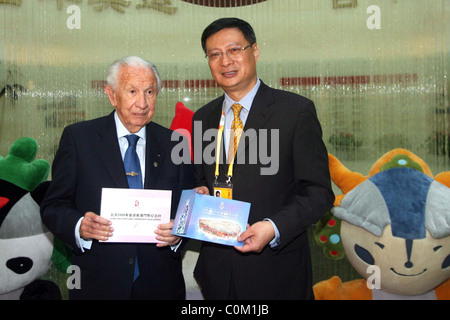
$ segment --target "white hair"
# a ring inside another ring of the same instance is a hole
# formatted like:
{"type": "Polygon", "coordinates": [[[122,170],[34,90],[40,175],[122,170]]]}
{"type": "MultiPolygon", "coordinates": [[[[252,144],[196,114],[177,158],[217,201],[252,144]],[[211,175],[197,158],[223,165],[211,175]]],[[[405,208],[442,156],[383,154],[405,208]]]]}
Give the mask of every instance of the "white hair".
{"type": "Polygon", "coordinates": [[[106,78],[107,84],[111,86],[115,89],[119,88],[118,87],[118,75],[122,67],[127,66],[140,68],[144,68],[150,70],[152,70],[155,75],[157,79],[157,87],[158,93],[161,88],[162,82],[157,69],[155,65],[148,61],[136,56],[128,56],[117,60],[111,64],[108,70],[108,73],[106,78]]]}

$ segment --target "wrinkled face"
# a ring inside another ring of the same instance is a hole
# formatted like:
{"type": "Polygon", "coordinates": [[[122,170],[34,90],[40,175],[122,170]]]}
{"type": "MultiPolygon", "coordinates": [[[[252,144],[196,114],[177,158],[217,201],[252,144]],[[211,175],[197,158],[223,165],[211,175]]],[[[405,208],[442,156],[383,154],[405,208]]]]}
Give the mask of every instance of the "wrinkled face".
{"type": "Polygon", "coordinates": [[[353,225],[343,220],[341,228],[342,240],[347,258],[360,275],[367,279],[373,275],[373,271],[368,273],[367,269],[371,264],[380,267],[380,278],[381,290],[402,295],[416,295],[429,292],[450,277],[450,237],[435,239],[427,232],[426,239],[408,240],[392,236],[391,225],[387,225],[380,238],[362,228],[353,225]]]}
{"type": "MultiPolygon", "coordinates": [[[[253,44],[252,46],[243,51],[237,56],[230,57],[225,53],[217,62],[209,61],[209,65],[213,78],[217,83],[233,100],[238,101],[244,97],[255,85],[257,80],[256,69],[256,63],[259,58],[259,52],[257,44],[253,44]]],[[[245,38],[243,33],[238,28],[227,28],[216,33],[207,38],[206,43],[206,52],[209,53],[215,51],[219,51],[224,52],[229,49],[236,47],[245,47],[250,44],[245,38]]]]}
{"type": "Polygon", "coordinates": [[[127,66],[125,66],[120,69],[118,77],[118,88],[115,89],[107,85],[105,89],[111,103],[115,108],[119,118],[130,133],[135,133],[150,122],[154,114],[157,94],[157,79],[152,70],[127,66]]]}

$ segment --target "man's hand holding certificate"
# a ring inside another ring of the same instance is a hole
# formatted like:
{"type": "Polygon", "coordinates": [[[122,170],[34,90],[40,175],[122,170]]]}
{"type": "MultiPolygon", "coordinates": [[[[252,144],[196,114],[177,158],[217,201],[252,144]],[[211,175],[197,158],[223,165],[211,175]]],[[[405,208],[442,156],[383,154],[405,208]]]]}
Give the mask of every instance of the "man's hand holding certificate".
{"type": "Polygon", "coordinates": [[[131,189],[120,189],[104,188],[102,191],[101,212],[100,217],[97,216],[93,222],[102,225],[99,240],[107,242],[153,243],[158,243],[158,246],[171,245],[176,244],[179,240],[170,233],[173,226],[173,221],[170,221],[171,201],[171,191],[161,190],[131,189]]]}
{"type": "Polygon", "coordinates": [[[114,229],[111,225],[111,221],[102,217],[98,215],[93,212],[86,212],[81,222],[79,230],[81,238],[88,240],[94,240],[105,241],[112,236],[114,229]]]}

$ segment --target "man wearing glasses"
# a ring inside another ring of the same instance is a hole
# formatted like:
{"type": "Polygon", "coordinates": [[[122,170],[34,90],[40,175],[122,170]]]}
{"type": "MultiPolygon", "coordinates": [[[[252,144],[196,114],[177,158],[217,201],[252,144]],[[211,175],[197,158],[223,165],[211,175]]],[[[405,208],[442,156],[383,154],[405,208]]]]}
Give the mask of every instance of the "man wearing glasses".
{"type": "MultiPolygon", "coordinates": [[[[322,140],[322,133],[313,102],[296,94],[270,88],[257,77],[256,66],[260,54],[253,29],[247,22],[236,18],[224,18],[213,22],[203,31],[202,44],[214,80],[226,93],[195,112],[193,126],[201,126],[202,137],[205,130],[223,128],[223,146],[215,150],[223,155],[224,163],[195,163],[195,178],[199,193],[212,194],[220,188],[228,188],[233,199],[251,203],[249,226],[237,239],[244,242],[243,247],[227,247],[204,242],[194,273],[206,299],[313,299],[312,282],[312,272],[306,228],[318,221],[331,207],[334,201],[329,174],[327,151],[322,140]],[[277,150],[277,171],[265,175],[263,170],[267,163],[260,158],[256,163],[248,160],[254,159],[252,143],[258,143],[258,149],[277,150]],[[272,132],[277,139],[261,139],[260,132],[272,132]],[[256,133],[256,139],[243,138],[248,130],[256,133]],[[260,145],[263,140],[273,145],[269,146],[260,145]],[[278,148],[271,148],[276,144],[278,148]]],[[[194,129],[194,150],[204,150],[208,143],[197,137],[194,129]]]]}

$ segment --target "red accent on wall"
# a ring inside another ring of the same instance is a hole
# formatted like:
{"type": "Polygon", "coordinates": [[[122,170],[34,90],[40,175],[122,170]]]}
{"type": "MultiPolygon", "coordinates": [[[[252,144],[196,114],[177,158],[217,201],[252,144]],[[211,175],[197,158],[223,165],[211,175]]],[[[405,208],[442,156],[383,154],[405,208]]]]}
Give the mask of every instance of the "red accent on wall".
{"type": "Polygon", "coordinates": [[[217,83],[213,80],[205,79],[202,79],[198,80],[185,80],[184,83],[184,87],[187,88],[193,89],[196,88],[211,88],[218,87],[217,83]]]}

